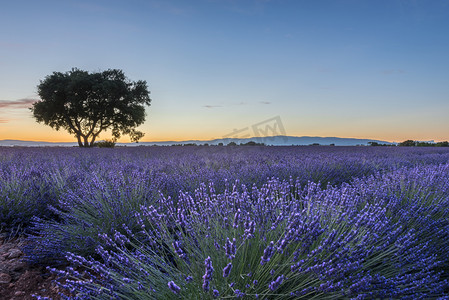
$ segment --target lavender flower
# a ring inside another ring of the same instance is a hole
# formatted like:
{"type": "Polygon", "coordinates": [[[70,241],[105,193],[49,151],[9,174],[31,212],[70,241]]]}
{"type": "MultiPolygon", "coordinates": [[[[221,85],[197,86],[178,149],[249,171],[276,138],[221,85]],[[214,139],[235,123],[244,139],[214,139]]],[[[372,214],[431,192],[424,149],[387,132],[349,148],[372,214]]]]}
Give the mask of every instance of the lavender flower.
{"type": "Polygon", "coordinates": [[[173,293],[178,294],[181,290],[182,289],[178,286],[172,281],[170,281],[169,283],[168,281],[168,286],[173,293]]]}
{"type": "Polygon", "coordinates": [[[233,225],[234,228],[238,228],[240,220],[241,211],[242,210],[238,209],[234,216],[234,220],[233,225]]]}
{"type": "Polygon", "coordinates": [[[285,275],[281,275],[279,276],[278,276],[276,280],[272,281],[269,285],[269,288],[273,291],[277,289],[282,283],[283,282],[285,277],[283,276],[285,275]]]}
{"type": "Polygon", "coordinates": [[[246,226],[245,231],[245,238],[249,239],[254,237],[255,230],[255,226],[256,226],[254,221],[252,221],[246,226]]]}
{"type": "Polygon", "coordinates": [[[274,252],[273,249],[274,243],[272,240],[267,248],[265,248],[262,258],[261,256],[261,260],[260,264],[263,265],[268,262],[270,261],[271,257],[272,256],[274,252]]]}
{"type": "Polygon", "coordinates": [[[176,241],[172,243],[173,247],[174,247],[175,251],[180,258],[185,259],[186,259],[187,255],[186,254],[181,247],[180,242],[178,241],[176,241]]]}
{"type": "Polygon", "coordinates": [[[228,263],[223,269],[223,277],[226,277],[224,278],[228,277],[231,271],[232,267],[232,263],[228,263]]]}
{"type": "Polygon", "coordinates": [[[209,291],[210,286],[210,282],[212,278],[212,275],[214,270],[210,256],[208,256],[205,261],[204,263],[205,265],[205,273],[202,278],[203,278],[203,284],[202,286],[205,291],[209,291]]]}
{"type": "Polygon", "coordinates": [[[238,298],[240,298],[245,296],[245,293],[241,291],[238,289],[237,288],[234,292],[235,296],[238,298]]]}
{"type": "MultiPolygon", "coordinates": [[[[194,151],[185,147],[138,147],[105,152],[100,149],[80,153],[77,149],[0,149],[0,223],[7,227],[30,226],[38,235],[29,237],[25,251],[32,262],[45,262],[53,266],[67,261],[71,264],[64,272],[51,268],[51,272],[68,279],[60,286],[85,299],[99,298],[118,299],[121,293],[135,299],[138,288],[153,297],[167,286],[159,278],[203,278],[203,286],[195,293],[201,297],[216,295],[212,280],[213,262],[205,263],[205,274],[195,267],[201,254],[211,250],[227,258],[222,276],[231,276],[232,267],[243,275],[233,277],[232,288],[220,289],[219,297],[255,297],[254,293],[259,289],[298,298],[316,295],[326,298],[381,299],[408,299],[445,298],[447,291],[447,274],[443,272],[448,264],[449,214],[449,150],[443,147],[434,149],[395,147],[324,148],[319,150],[306,147],[247,148],[243,147],[197,147],[194,151]],[[263,252],[260,259],[235,260],[237,245],[241,255],[263,252]],[[170,249],[181,258],[190,258],[191,264],[181,263],[169,253],[170,249]],[[85,257],[99,257],[100,261],[85,257]]],[[[190,291],[195,285],[186,283],[190,291]]]]}
{"type": "Polygon", "coordinates": [[[235,258],[236,250],[236,240],[234,237],[232,242],[231,243],[228,237],[225,245],[225,247],[224,245],[226,255],[228,259],[232,259],[231,260],[235,258]]]}

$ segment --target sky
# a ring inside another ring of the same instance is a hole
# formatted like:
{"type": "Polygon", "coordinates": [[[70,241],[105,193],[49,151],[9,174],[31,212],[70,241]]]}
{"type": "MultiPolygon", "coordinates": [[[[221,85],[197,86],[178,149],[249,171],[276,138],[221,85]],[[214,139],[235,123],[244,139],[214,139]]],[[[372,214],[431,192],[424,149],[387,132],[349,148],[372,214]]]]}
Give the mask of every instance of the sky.
{"type": "MultiPolygon", "coordinates": [[[[39,99],[36,88],[40,81],[54,72],[65,72],[75,68],[95,72],[113,68],[121,69],[131,81],[146,80],[151,93],[152,103],[147,109],[146,122],[138,128],[145,133],[144,141],[188,140],[193,139],[205,140],[230,136],[239,131],[241,135],[257,136],[254,125],[276,123],[265,130],[295,136],[317,136],[365,138],[399,142],[407,139],[440,141],[449,139],[449,0],[331,0],[131,0],[127,1],[101,0],[22,0],[10,1],[0,0],[0,139],[10,139],[65,142],[74,141],[74,137],[63,131],[56,131],[46,125],[36,123],[28,107],[39,99]]],[[[129,141],[126,136],[119,141],[129,141]]]]}

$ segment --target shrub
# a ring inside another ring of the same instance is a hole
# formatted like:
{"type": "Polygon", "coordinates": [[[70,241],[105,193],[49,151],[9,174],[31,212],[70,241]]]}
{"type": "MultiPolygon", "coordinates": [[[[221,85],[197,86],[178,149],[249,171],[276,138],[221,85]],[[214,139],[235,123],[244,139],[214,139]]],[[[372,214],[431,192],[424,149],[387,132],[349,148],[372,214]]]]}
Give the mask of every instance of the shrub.
{"type": "MultiPolygon", "coordinates": [[[[237,185],[217,194],[212,186],[203,185],[192,194],[181,193],[176,204],[169,197],[154,205],[141,207],[134,215],[142,230],[137,234],[125,229],[125,234],[118,232],[102,236],[105,243],[96,249],[102,259],[97,261],[70,254],[68,260],[91,271],[88,280],[70,269],[59,274],[76,278],[62,286],[80,293],[76,296],[97,299],[119,298],[124,299],[202,299],[247,297],[252,298],[300,299],[323,298],[337,299],[348,298],[430,298],[443,294],[449,285],[445,277],[447,258],[438,254],[448,252],[447,239],[449,225],[447,221],[449,199],[437,197],[434,202],[426,200],[425,207],[417,211],[416,207],[423,207],[419,197],[410,199],[413,203],[402,206],[400,213],[394,209],[404,203],[404,198],[392,196],[404,188],[415,194],[415,185],[399,186],[399,190],[385,184],[391,178],[381,177],[374,181],[370,179],[355,185],[344,184],[340,187],[327,186],[326,190],[311,182],[304,188],[299,182],[271,180],[260,188],[253,187],[251,191],[237,185]],[[365,189],[375,194],[362,194],[365,189]]],[[[401,172],[411,181],[418,178],[426,182],[442,169],[429,169],[426,175],[415,177],[416,169],[401,172]]]]}
{"type": "Polygon", "coordinates": [[[105,141],[100,141],[95,143],[94,146],[101,148],[114,148],[116,144],[114,141],[110,140],[103,140],[105,141]]]}

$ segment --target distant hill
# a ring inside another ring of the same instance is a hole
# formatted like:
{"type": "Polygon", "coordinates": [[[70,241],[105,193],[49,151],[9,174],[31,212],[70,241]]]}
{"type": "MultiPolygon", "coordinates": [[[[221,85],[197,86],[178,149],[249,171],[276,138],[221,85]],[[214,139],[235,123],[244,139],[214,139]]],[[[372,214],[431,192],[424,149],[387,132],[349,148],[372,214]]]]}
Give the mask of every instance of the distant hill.
{"type": "MultiPolygon", "coordinates": [[[[168,146],[176,144],[191,144],[204,145],[202,144],[217,145],[220,143],[226,145],[232,142],[239,144],[251,141],[258,143],[263,143],[266,145],[280,146],[299,145],[310,145],[315,144],[326,145],[345,146],[368,145],[368,142],[376,142],[382,144],[395,144],[390,142],[371,139],[340,138],[338,137],[317,137],[303,136],[299,137],[293,136],[272,136],[270,137],[257,137],[238,139],[240,138],[228,138],[208,140],[205,141],[201,140],[173,141],[155,142],[123,143],[117,143],[118,146],[150,146],[154,145],[163,146],[168,146]]],[[[4,146],[11,147],[15,146],[28,147],[70,147],[77,146],[76,142],[57,143],[14,140],[0,140],[0,146],[4,146]]]]}
{"type": "Polygon", "coordinates": [[[17,147],[69,147],[76,146],[79,145],[75,142],[60,142],[52,143],[54,142],[33,141],[13,140],[0,140],[0,146],[12,147],[16,146],[17,147]]]}

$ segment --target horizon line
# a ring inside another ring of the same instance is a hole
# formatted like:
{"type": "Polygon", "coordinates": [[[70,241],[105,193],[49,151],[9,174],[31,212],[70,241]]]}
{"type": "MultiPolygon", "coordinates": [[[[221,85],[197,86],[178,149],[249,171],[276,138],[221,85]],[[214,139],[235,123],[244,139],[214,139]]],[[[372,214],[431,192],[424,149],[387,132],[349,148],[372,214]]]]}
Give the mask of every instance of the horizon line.
{"type": "MultiPolygon", "coordinates": [[[[349,137],[327,136],[310,136],[304,135],[300,136],[280,135],[275,135],[271,136],[257,136],[241,138],[237,137],[223,137],[207,139],[194,139],[176,140],[172,140],[140,141],[136,143],[151,143],[174,142],[189,142],[193,141],[200,142],[207,142],[217,140],[232,140],[230,139],[244,140],[262,138],[288,137],[303,138],[326,138],[347,139],[364,140],[383,141],[381,142],[398,143],[395,141],[384,140],[377,138],[365,138],[349,137]]],[[[37,140],[33,140],[11,139],[2,139],[1,141],[13,141],[24,142],[47,143],[52,143],[56,144],[67,143],[77,143],[77,140],[69,141],[59,141],[37,140]]],[[[118,141],[115,143],[128,144],[134,144],[137,142],[122,142],[118,141]]],[[[431,140],[427,140],[424,142],[436,142],[432,139],[431,140]]],[[[421,141],[425,140],[408,139],[408,140],[421,141]]],[[[99,139],[98,141],[110,140],[108,139],[99,139]]]]}

